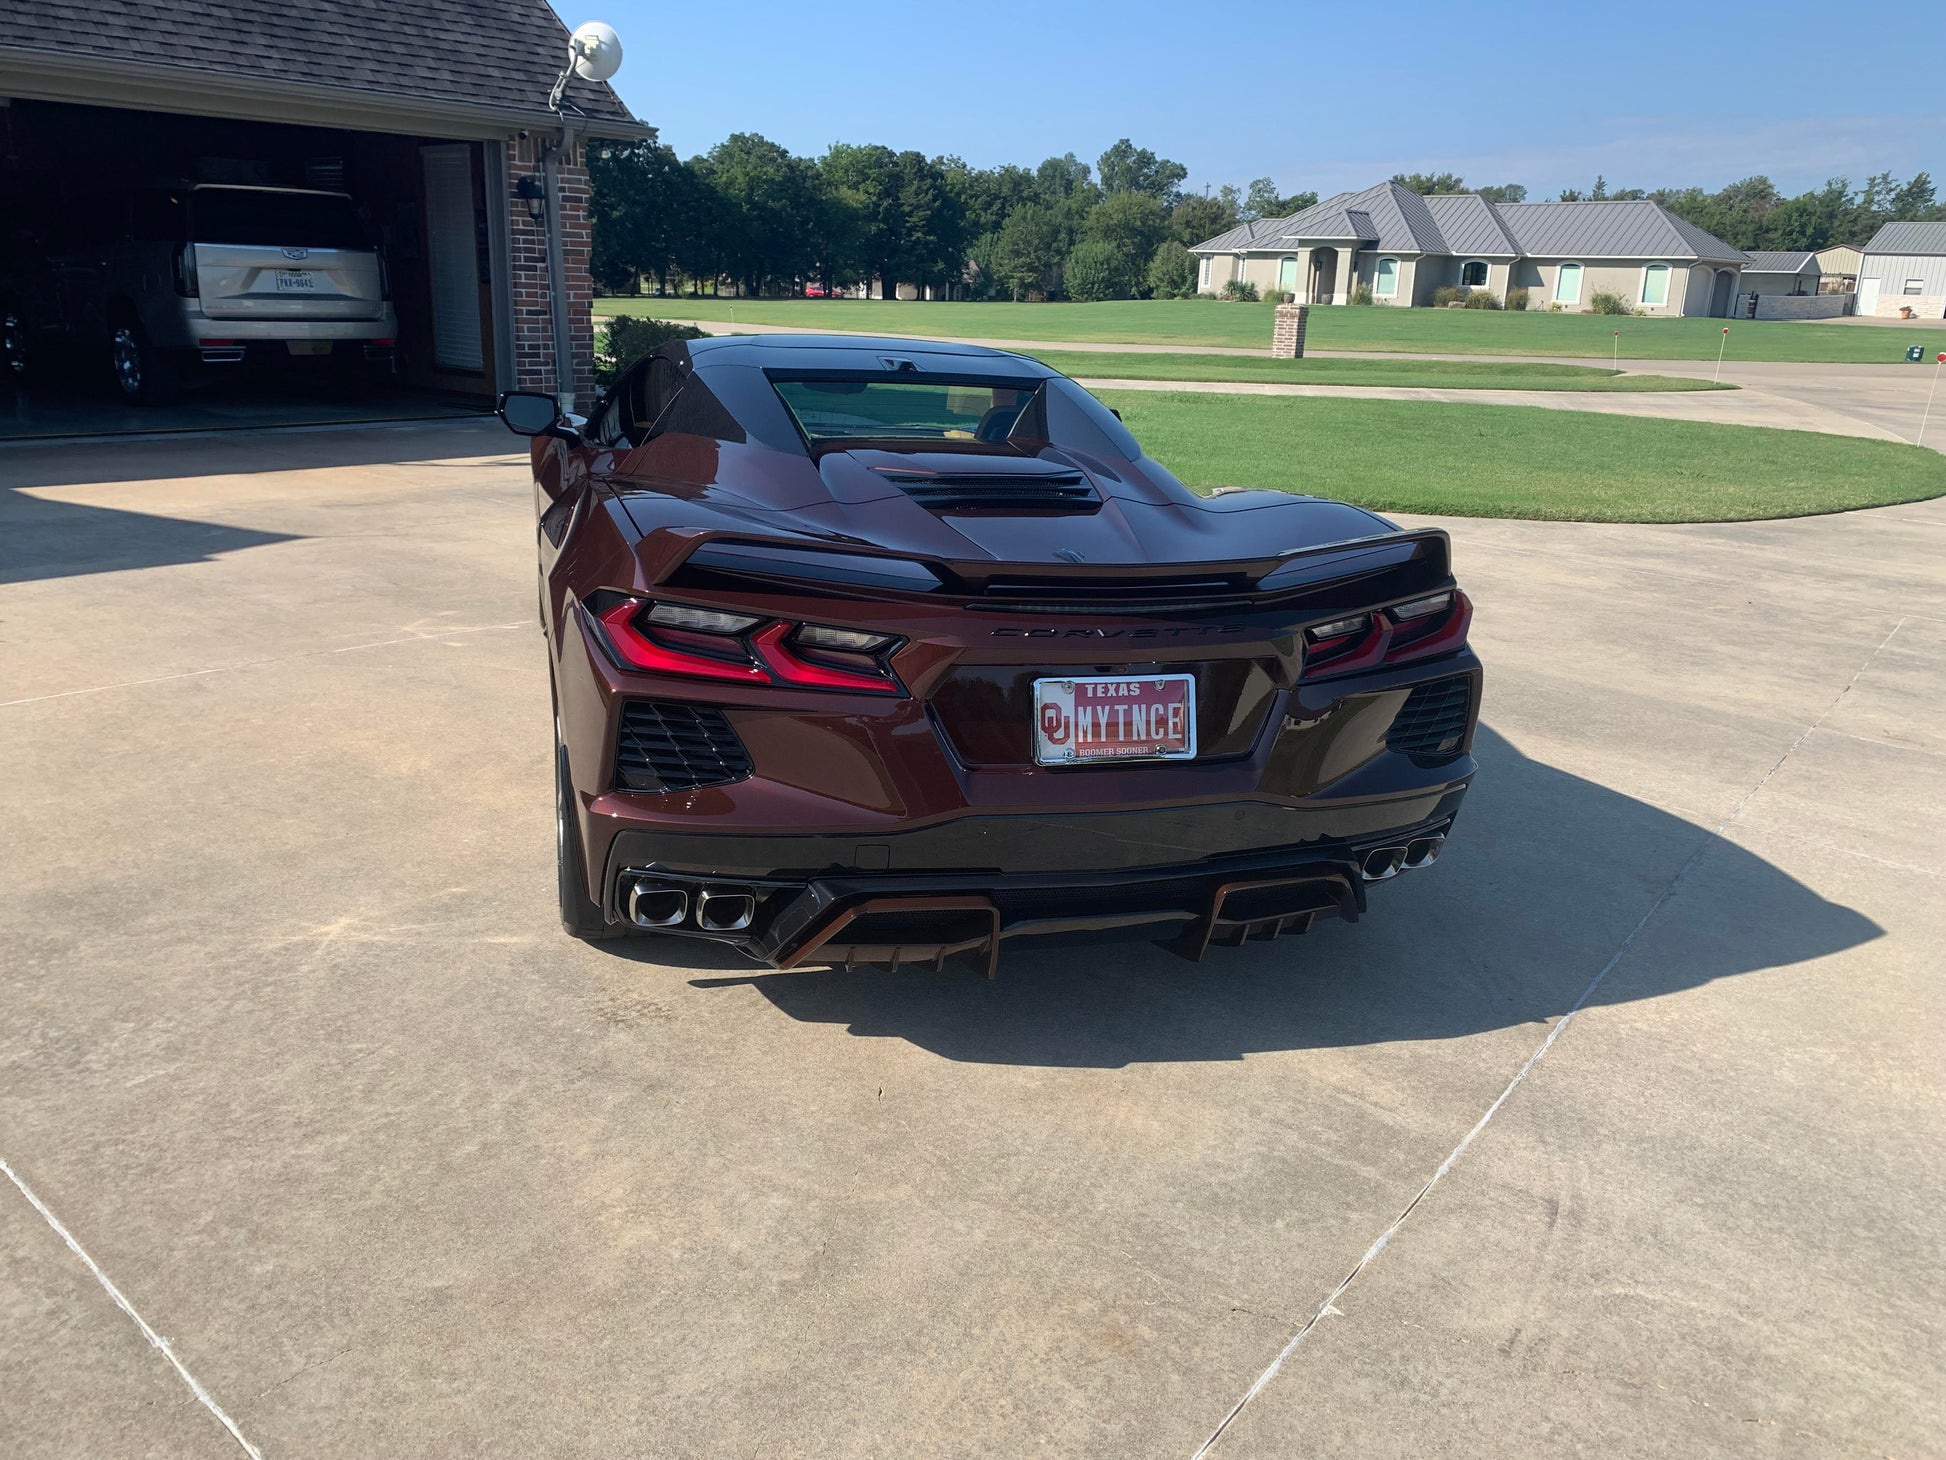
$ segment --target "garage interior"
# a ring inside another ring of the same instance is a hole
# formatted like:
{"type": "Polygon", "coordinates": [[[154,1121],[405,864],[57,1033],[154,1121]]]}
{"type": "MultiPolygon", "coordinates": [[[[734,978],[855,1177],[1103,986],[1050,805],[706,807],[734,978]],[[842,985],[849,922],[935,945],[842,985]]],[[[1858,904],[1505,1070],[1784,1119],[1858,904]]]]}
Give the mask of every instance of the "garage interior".
{"type": "Polygon", "coordinates": [[[0,438],[437,418],[483,412],[511,379],[511,301],[506,298],[506,234],[488,220],[505,217],[503,144],[15,99],[0,102],[0,186],[10,203],[0,242],[0,303],[21,312],[30,366],[21,380],[0,385],[0,438]],[[195,182],[324,189],[347,193],[385,261],[397,322],[392,376],[352,384],[309,371],[202,365],[190,386],[165,405],[124,404],[111,381],[107,337],[64,342],[58,312],[87,287],[85,259],[51,270],[48,259],[102,197],[125,188],[195,182]]]}

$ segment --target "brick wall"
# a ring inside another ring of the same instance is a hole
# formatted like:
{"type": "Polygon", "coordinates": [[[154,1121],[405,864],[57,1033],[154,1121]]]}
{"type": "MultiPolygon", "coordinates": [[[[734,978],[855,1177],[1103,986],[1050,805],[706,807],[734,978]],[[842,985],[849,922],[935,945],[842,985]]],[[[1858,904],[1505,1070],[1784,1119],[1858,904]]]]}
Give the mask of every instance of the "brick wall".
{"type": "Polygon", "coordinates": [[[1272,356],[1276,358],[1303,358],[1309,306],[1295,303],[1277,305],[1274,312],[1272,356]]]}
{"type": "MultiPolygon", "coordinates": [[[[507,149],[511,226],[510,254],[515,378],[520,388],[564,394],[557,370],[545,226],[530,219],[526,203],[517,195],[523,177],[532,177],[538,186],[546,187],[540,163],[542,138],[531,136],[511,143],[507,149]]],[[[564,272],[566,276],[572,365],[570,375],[579,410],[593,403],[592,281],[589,272],[588,180],[582,143],[577,142],[571,155],[559,158],[560,194],[564,272]]]]}

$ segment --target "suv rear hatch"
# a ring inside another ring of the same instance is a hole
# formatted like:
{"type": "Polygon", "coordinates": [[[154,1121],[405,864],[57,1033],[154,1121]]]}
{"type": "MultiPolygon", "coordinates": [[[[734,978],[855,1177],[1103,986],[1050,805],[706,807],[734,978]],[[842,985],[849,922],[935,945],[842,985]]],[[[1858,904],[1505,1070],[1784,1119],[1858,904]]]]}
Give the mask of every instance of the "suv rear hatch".
{"type": "Polygon", "coordinates": [[[189,199],[188,235],[193,246],[203,314],[212,319],[283,321],[369,320],[383,317],[385,290],[380,258],[348,194],[284,189],[204,186],[194,189],[189,199]]]}

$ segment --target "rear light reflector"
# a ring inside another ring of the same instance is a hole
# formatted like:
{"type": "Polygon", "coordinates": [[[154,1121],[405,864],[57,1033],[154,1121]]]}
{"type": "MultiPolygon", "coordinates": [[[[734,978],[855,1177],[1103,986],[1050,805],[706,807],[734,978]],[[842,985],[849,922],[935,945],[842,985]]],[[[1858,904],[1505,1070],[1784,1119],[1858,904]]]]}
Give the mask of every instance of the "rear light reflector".
{"type": "Polygon", "coordinates": [[[649,621],[654,624],[709,634],[731,635],[741,633],[763,622],[760,617],[715,610],[699,609],[659,602],[649,611],[649,621]]]}
{"type": "Polygon", "coordinates": [[[1439,612],[1451,605],[1453,594],[1449,591],[1399,604],[1386,610],[1387,614],[1396,621],[1412,620],[1439,612]]]}
{"type": "Polygon", "coordinates": [[[860,653],[873,653],[889,647],[896,642],[893,636],[819,625],[804,625],[797,634],[794,642],[808,648],[860,653]]]}
{"type": "Polygon", "coordinates": [[[897,684],[884,675],[865,674],[811,663],[793,654],[784,641],[794,627],[789,622],[778,622],[755,635],[752,642],[759,656],[778,681],[799,686],[880,694],[894,694],[899,692],[897,684]]]}
{"type": "Polygon", "coordinates": [[[233,346],[237,343],[234,339],[202,338],[197,341],[199,347],[204,348],[229,347],[233,346]]]}
{"type": "Polygon", "coordinates": [[[1368,621],[1368,615],[1359,614],[1313,626],[1307,630],[1307,635],[1314,644],[1345,637],[1363,631],[1368,621]]]}
{"type": "Polygon", "coordinates": [[[652,672],[746,683],[770,683],[770,676],[755,663],[739,663],[675,649],[651,640],[636,627],[635,620],[643,605],[640,600],[626,599],[598,615],[616,657],[627,667],[652,672]]]}

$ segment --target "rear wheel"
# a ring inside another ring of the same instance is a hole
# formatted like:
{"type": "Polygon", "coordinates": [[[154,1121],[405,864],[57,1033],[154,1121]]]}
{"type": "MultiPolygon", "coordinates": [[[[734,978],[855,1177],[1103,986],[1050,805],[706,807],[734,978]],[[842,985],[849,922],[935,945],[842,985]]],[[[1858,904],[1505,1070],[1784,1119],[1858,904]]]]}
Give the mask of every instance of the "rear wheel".
{"type": "Polygon", "coordinates": [[[122,400],[128,404],[153,405],[165,403],[174,396],[177,383],[173,362],[153,347],[138,321],[125,318],[114,325],[110,332],[109,359],[111,377],[122,400]]]}
{"type": "Polygon", "coordinates": [[[607,923],[599,904],[591,898],[581,840],[572,821],[573,792],[566,748],[562,742],[558,717],[555,726],[557,865],[561,920],[567,934],[588,941],[602,941],[622,936],[623,930],[607,923]]]}

